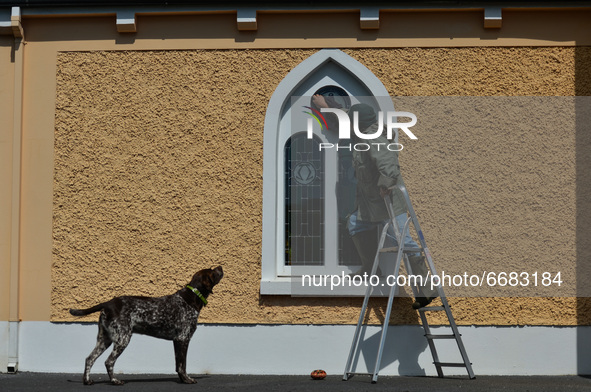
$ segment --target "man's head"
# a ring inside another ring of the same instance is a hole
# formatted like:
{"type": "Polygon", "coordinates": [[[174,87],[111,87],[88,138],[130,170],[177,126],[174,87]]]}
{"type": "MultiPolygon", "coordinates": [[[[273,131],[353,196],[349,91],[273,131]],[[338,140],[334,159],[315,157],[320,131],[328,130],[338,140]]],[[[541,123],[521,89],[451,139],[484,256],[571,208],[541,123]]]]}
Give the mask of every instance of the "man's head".
{"type": "Polygon", "coordinates": [[[357,112],[359,121],[358,120],[359,129],[361,130],[365,129],[377,121],[376,113],[372,106],[363,103],[357,104],[352,106],[348,112],[351,122],[353,122],[353,117],[355,112],[357,112]]]}

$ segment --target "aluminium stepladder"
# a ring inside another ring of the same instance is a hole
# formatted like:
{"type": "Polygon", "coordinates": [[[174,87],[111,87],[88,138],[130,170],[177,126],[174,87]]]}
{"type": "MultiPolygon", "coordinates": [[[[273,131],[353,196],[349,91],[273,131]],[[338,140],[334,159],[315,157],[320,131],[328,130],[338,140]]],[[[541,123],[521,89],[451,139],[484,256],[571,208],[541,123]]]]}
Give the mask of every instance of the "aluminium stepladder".
{"type": "MultiPolygon", "coordinates": [[[[421,321],[438,376],[443,377],[443,367],[465,367],[470,379],[476,378],[474,373],[449,305],[442,287],[438,284],[437,291],[443,306],[428,306],[418,309],[421,321]],[[440,362],[435,343],[436,339],[455,339],[463,362],[440,362]],[[425,313],[430,311],[445,311],[452,334],[432,334],[425,313]]],[[[384,226],[381,233],[376,254],[372,268],[371,275],[375,275],[379,264],[379,254],[387,252],[396,254],[396,259],[394,273],[394,282],[397,282],[402,260],[404,259],[407,274],[413,274],[408,259],[407,253],[422,253],[426,258],[428,269],[432,276],[437,274],[432,258],[426,243],[407,191],[404,185],[396,186],[403,196],[406,204],[409,215],[401,231],[395,219],[390,197],[384,198],[390,219],[384,226]],[[411,221],[419,239],[419,248],[404,247],[404,233],[408,232],[411,221]],[[384,247],[389,227],[393,229],[399,247],[384,247]]],[[[377,382],[382,357],[394,298],[398,288],[391,284],[384,321],[381,331],[380,341],[374,369],[372,373],[358,373],[352,371],[354,355],[361,349],[361,331],[366,313],[369,300],[374,286],[368,285],[347,361],[343,378],[346,382],[352,375],[368,375],[372,377],[371,383],[377,382]]],[[[416,299],[418,292],[417,287],[412,287],[413,293],[416,299]]]]}

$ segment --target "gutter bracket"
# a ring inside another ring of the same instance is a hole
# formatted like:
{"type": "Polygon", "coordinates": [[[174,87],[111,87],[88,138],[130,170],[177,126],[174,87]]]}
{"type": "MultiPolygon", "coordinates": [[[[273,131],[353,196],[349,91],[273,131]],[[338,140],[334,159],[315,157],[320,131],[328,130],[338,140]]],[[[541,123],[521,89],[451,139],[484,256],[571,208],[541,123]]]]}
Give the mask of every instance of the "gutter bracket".
{"type": "Polygon", "coordinates": [[[131,11],[119,11],[116,15],[117,32],[122,33],[133,33],[137,32],[136,23],[136,17],[135,12],[131,11]]]}
{"type": "Polygon", "coordinates": [[[22,24],[21,14],[21,10],[20,7],[12,7],[11,14],[10,22],[13,36],[16,38],[24,39],[24,32],[22,24]]]}
{"type": "Polygon", "coordinates": [[[258,30],[257,19],[257,10],[253,8],[241,8],[237,10],[237,27],[239,31],[254,31],[258,30]]]}
{"type": "Polygon", "coordinates": [[[484,28],[501,28],[502,24],[502,7],[484,7],[484,28]]]}
{"type": "Polygon", "coordinates": [[[379,29],[380,17],[380,9],[376,7],[365,7],[360,9],[360,28],[364,30],[379,29]]]}

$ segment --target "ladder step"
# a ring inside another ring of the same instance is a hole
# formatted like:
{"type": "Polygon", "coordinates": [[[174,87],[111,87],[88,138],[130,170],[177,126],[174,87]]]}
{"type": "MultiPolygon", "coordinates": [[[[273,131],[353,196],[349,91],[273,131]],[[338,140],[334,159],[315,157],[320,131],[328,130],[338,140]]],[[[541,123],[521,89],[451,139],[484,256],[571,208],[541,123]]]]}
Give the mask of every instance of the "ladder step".
{"type": "Polygon", "coordinates": [[[418,309],[419,312],[434,311],[444,311],[445,309],[445,307],[441,306],[426,306],[428,307],[423,307],[418,309]]]}
{"type": "Polygon", "coordinates": [[[452,334],[425,334],[425,337],[428,339],[455,339],[456,337],[456,335],[452,334]]]}
{"type": "Polygon", "coordinates": [[[434,366],[447,367],[466,367],[466,364],[464,363],[457,363],[439,362],[432,362],[436,365],[434,366]]]}
{"type": "Polygon", "coordinates": [[[351,372],[347,372],[346,375],[349,376],[360,375],[369,376],[373,376],[373,373],[365,373],[351,372]]]}
{"type": "MultiPolygon", "coordinates": [[[[384,248],[380,249],[380,253],[393,253],[398,252],[398,247],[386,247],[388,248],[384,248]]],[[[418,253],[422,252],[422,248],[412,247],[410,248],[406,248],[402,251],[405,253],[418,253]]]]}

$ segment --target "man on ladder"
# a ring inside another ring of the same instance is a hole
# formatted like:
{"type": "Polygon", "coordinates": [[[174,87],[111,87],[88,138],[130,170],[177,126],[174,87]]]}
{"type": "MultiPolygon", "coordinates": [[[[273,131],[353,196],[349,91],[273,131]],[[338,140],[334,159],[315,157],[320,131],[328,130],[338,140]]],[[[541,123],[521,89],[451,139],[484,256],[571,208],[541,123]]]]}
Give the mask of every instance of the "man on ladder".
{"type": "MultiPolygon", "coordinates": [[[[390,142],[383,136],[379,136],[367,151],[354,151],[353,160],[357,181],[356,210],[350,217],[348,224],[351,235],[361,257],[362,269],[357,273],[377,274],[379,259],[378,254],[382,252],[396,252],[396,262],[393,276],[396,282],[403,259],[409,274],[422,276],[419,286],[412,289],[416,299],[412,307],[418,310],[438,376],[443,377],[443,367],[465,367],[471,379],[475,378],[474,373],[442,286],[434,285],[427,281],[428,273],[437,274],[436,269],[409,197],[401,177],[397,153],[386,148],[378,148],[390,142]],[[442,339],[455,339],[463,362],[444,362],[439,359],[435,341],[442,339]],[[432,311],[445,311],[452,334],[433,333],[425,313],[432,311]],[[409,234],[409,224],[411,220],[420,241],[420,245],[413,241],[409,234]],[[385,241],[388,235],[397,241],[394,247],[385,248],[385,241]],[[427,306],[437,296],[441,297],[442,306],[427,306]],[[375,233],[376,227],[383,226],[378,242],[375,233]],[[390,230],[394,231],[393,235],[389,234],[390,230]],[[407,219],[407,209],[410,216],[407,219]]],[[[368,285],[342,380],[347,380],[354,374],[364,374],[372,376],[372,383],[377,382],[380,365],[384,349],[392,306],[397,287],[393,285],[390,290],[374,368],[370,373],[358,373],[353,370],[355,353],[359,351],[361,343],[361,331],[369,299],[372,293],[372,287],[368,285]]],[[[357,112],[360,133],[375,134],[378,129],[375,111],[370,105],[358,104],[350,108],[349,115],[354,119],[357,112]]]]}
{"type": "MultiPolygon", "coordinates": [[[[398,153],[385,148],[390,142],[383,134],[372,142],[371,147],[366,151],[353,151],[353,164],[357,181],[356,198],[356,210],[350,216],[348,222],[348,229],[360,257],[362,264],[361,269],[355,273],[361,275],[365,273],[370,275],[378,247],[378,232],[390,218],[384,199],[388,195],[391,200],[395,217],[399,227],[403,228],[407,219],[405,200],[398,191],[392,189],[397,185],[403,184],[398,158],[398,153]]],[[[431,288],[427,281],[428,271],[424,256],[420,253],[408,254],[408,260],[413,274],[422,276],[423,286],[419,286],[413,308],[418,309],[426,306],[437,297],[437,291],[431,288]]],[[[357,104],[350,107],[349,114],[353,123],[353,113],[357,112],[359,129],[362,133],[375,134],[378,128],[376,113],[370,105],[364,104],[357,104]]],[[[404,234],[404,245],[408,248],[418,248],[417,244],[409,234],[408,228],[404,234]]],[[[393,233],[389,236],[395,241],[393,233]]]]}

